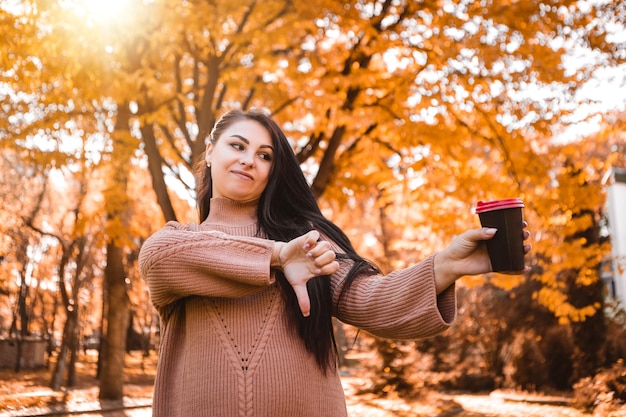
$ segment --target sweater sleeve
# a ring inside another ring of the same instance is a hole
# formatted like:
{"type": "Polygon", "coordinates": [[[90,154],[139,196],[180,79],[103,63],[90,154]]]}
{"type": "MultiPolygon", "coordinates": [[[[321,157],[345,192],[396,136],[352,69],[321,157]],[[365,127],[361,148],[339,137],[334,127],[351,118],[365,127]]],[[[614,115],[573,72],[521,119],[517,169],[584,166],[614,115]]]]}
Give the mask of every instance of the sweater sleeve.
{"type": "Polygon", "coordinates": [[[345,323],[353,325],[380,337],[394,339],[417,339],[431,336],[441,333],[450,327],[456,315],[456,297],[454,284],[440,294],[435,294],[434,255],[414,266],[393,272],[385,276],[380,275],[360,276],[355,279],[347,291],[340,295],[344,279],[351,266],[351,262],[343,262],[338,272],[331,277],[335,296],[334,300],[337,318],[345,323]]]}
{"type": "Polygon", "coordinates": [[[169,222],[160,230],[147,239],[140,250],[139,259],[139,268],[142,276],[147,282],[152,302],[158,309],[185,297],[193,295],[234,298],[254,294],[273,283],[273,276],[270,271],[270,264],[274,241],[257,238],[233,236],[217,231],[207,231],[194,224],[182,225],[176,222],[169,222]]]}

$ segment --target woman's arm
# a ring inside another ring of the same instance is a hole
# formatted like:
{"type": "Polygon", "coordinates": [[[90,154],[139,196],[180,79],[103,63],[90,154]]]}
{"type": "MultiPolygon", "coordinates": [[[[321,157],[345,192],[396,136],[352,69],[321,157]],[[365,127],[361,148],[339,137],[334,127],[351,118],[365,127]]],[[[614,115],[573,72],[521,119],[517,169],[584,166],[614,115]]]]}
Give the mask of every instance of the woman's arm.
{"type": "Polygon", "coordinates": [[[335,288],[335,313],[338,319],[380,337],[395,339],[416,339],[435,335],[447,329],[455,319],[456,307],[455,288],[453,284],[438,295],[436,290],[433,255],[422,262],[409,268],[395,271],[387,275],[364,275],[357,277],[346,291],[340,295],[343,278],[351,266],[351,262],[342,262],[339,272],[331,277],[335,288]]]}
{"type": "Polygon", "coordinates": [[[152,301],[157,308],[170,304],[181,298],[193,295],[233,298],[254,294],[275,281],[270,268],[282,269],[286,278],[293,287],[304,315],[308,315],[311,308],[305,283],[314,276],[333,273],[339,268],[329,242],[319,242],[319,232],[311,231],[286,243],[257,238],[232,236],[216,231],[201,231],[196,224],[183,226],[175,222],[170,222],[146,241],[140,250],[139,261],[140,272],[148,284],[152,301]]]}
{"type": "MultiPolygon", "coordinates": [[[[382,337],[400,339],[414,339],[431,336],[446,330],[455,318],[456,310],[455,281],[465,275],[474,275],[491,272],[492,268],[484,241],[493,237],[496,230],[488,228],[470,229],[456,237],[448,247],[413,267],[393,272],[385,276],[361,276],[356,279],[342,297],[338,296],[351,263],[344,263],[338,272],[332,277],[335,290],[336,315],[341,320],[382,337]]],[[[529,271],[528,266],[524,270],[512,272],[518,274],[529,271]]],[[[529,238],[529,232],[524,229],[524,240],[529,238]]],[[[530,251],[530,244],[523,247],[525,252],[530,251]]]]}
{"type": "Polygon", "coordinates": [[[171,222],[148,239],[141,248],[139,259],[140,272],[148,284],[152,301],[155,306],[163,306],[190,295],[225,297],[239,297],[249,295],[259,291],[273,282],[270,266],[277,255],[274,241],[257,238],[232,236],[216,231],[203,231],[194,225],[181,225],[175,222],[171,222]]]}

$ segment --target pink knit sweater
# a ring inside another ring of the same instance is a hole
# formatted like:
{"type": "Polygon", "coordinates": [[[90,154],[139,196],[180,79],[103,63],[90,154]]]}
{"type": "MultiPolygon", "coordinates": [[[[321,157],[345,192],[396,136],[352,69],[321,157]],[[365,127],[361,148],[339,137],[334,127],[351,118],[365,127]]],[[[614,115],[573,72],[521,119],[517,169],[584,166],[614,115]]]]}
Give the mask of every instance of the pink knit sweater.
{"type": "MultiPolygon", "coordinates": [[[[200,225],[170,222],[146,241],[141,250],[139,261],[141,273],[148,283],[151,299],[161,318],[161,340],[153,406],[153,417],[186,417],[207,416],[236,417],[339,417],[347,415],[343,389],[338,373],[325,375],[288,323],[284,302],[270,268],[273,241],[256,238],[256,203],[240,204],[224,199],[213,199],[208,219],[200,225]]],[[[413,339],[434,335],[447,329],[454,318],[456,304],[454,286],[436,297],[432,261],[432,256],[416,266],[384,276],[364,277],[356,281],[338,306],[337,301],[339,289],[350,265],[345,262],[331,279],[336,296],[334,315],[343,322],[354,325],[378,336],[396,339],[413,339]]]]}

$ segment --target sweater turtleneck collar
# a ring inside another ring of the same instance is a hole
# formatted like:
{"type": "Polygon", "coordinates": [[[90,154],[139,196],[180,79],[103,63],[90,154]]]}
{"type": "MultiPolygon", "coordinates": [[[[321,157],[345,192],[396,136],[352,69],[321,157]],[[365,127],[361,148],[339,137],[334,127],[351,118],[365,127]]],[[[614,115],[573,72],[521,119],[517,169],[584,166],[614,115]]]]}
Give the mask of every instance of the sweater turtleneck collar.
{"type": "Polygon", "coordinates": [[[208,217],[203,223],[207,223],[226,226],[239,227],[248,226],[257,224],[257,210],[259,199],[242,202],[220,197],[216,197],[210,199],[210,209],[208,217]]]}

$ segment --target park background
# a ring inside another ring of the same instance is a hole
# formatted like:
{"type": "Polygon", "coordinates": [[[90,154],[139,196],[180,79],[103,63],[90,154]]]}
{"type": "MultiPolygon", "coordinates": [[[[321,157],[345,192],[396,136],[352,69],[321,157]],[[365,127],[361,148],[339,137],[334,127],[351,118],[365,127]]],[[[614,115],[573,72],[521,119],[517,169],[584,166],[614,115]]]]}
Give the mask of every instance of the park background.
{"type": "Polygon", "coordinates": [[[470,391],[511,390],[568,395],[580,409],[603,415],[622,408],[626,397],[626,312],[601,277],[625,279],[626,259],[611,252],[612,226],[607,216],[607,189],[626,166],[626,5],[623,1],[516,0],[359,0],[353,1],[251,0],[3,0],[0,4],[0,196],[0,336],[10,353],[1,358],[17,379],[32,366],[43,365],[47,385],[57,391],[77,385],[82,367],[96,350],[95,383],[100,400],[120,400],[125,394],[124,374],[129,351],[152,353],[158,344],[158,321],[136,266],[141,243],[168,221],[190,222],[197,219],[193,173],[215,119],[231,108],[263,108],[283,126],[324,213],[346,231],[360,253],[387,271],[411,265],[447,245],[456,234],[479,224],[473,209],[478,200],[512,197],[523,198],[533,249],[526,259],[532,271],[519,277],[494,274],[462,279],[458,287],[459,317],[451,330],[438,337],[417,341],[380,340],[336,323],[344,369],[356,369],[367,381],[362,390],[383,397],[414,398],[429,390],[470,391]]]}

